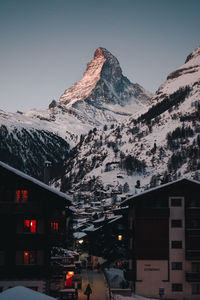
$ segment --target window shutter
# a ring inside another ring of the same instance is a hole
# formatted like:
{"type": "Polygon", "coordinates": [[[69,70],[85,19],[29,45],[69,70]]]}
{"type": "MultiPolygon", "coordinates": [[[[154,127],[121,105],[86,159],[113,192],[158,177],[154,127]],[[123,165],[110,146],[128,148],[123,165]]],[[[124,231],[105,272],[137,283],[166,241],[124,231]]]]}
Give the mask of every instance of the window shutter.
{"type": "Polygon", "coordinates": [[[24,263],[24,252],[22,250],[18,250],[17,252],[16,250],[16,265],[23,265],[24,263]]]}
{"type": "Polygon", "coordinates": [[[39,219],[37,223],[37,232],[40,233],[44,233],[44,219],[39,219]]]}
{"type": "Polygon", "coordinates": [[[37,265],[44,265],[44,251],[42,250],[38,250],[37,253],[37,265]]]}

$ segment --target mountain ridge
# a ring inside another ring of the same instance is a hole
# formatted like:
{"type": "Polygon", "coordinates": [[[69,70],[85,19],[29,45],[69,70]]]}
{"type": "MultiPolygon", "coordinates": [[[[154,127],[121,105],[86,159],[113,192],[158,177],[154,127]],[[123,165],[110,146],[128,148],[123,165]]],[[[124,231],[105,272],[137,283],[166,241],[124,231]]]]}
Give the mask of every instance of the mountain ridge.
{"type": "Polygon", "coordinates": [[[75,193],[75,197],[85,197],[91,200],[97,199],[101,200],[108,197],[121,197],[120,195],[129,193],[133,194],[165,182],[176,179],[183,176],[190,178],[200,179],[200,48],[197,48],[189,55],[190,59],[186,59],[186,63],[171,73],[177,74],[177,76],[168,76],[166,80],[159,88],[152,99],[152,106],[144,113],[137,117],[132,117],[121,124],[117,124],[110,126],[105,130],[100,129],[93,131],[82,139],[69,155],[69,159],[65,163],[65,169],[64,176],[56,179],[52,184],[63,191],[70,189],[75,193]],[[190,72],[187,71],[195,65],[195,69],[190,72]]]}

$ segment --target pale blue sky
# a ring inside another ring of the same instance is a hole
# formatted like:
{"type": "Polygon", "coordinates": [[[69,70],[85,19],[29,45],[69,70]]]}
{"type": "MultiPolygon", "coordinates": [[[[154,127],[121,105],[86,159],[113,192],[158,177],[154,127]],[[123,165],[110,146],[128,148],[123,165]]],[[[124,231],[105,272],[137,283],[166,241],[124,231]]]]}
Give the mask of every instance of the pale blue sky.
{"type": "Polygon", "coordinates": [[[168,73],[184,63],[186,56],[200,44],[200,0],[194,0],[99,0],[0,0],[0,109],[9,111],[26,110],[32,108],[43,109],[47,108],[52,99],[58,100],[63,91],[80,79],[86,67],[86,63],[92,59],[95,49],[100,46],[106,48],[118,58],[124,74],[133,82],[137,82],[150,91],[154,92],[165,79],[168,73]]]}

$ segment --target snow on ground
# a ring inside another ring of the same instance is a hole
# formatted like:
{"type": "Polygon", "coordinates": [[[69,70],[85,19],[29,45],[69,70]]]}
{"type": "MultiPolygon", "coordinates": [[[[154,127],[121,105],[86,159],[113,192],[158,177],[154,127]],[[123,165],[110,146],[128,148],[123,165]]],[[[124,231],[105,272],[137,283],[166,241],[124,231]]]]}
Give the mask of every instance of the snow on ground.
{"type": "Polygon", "coordinates": [[[6,290],[1,293],[0,294],[0,300],[56,300],[56,298],[51,297],[41,293],[37,292],[25,287],[21,286],[17,286],[6,290]]]}
{"type": "Polygon", "coordinates": [[[136,295],[135,295],[128,297],[116,294],[113,294],[112,296],[114,300],[158,300],[156,299],[148,298],[136,295]]]}

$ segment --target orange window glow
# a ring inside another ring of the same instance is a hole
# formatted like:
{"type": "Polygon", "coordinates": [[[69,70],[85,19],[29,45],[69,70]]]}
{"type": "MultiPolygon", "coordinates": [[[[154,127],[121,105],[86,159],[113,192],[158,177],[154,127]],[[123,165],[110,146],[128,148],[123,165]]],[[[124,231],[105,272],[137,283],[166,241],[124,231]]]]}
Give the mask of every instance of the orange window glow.
{"type": "Polygon", "coordinates": [[[36,231],[36,220],[24,220],[24,228],[25,232],[30,232],[35,233],[36,231]]]}
{"type": "Polygon", "coordinates": [[[74,272],[72,271],[68,271],[67,276],[66,274],[66,279],[65,286],[69,288],[70,287],[72,287],[72,279],[74,275],[74,272]]]}
{"type": "Polygon", "coordinates": [[[51,227],[52,231],[58,231],[58,222],[51,222],[51,227]]]}
{"type": "Polygon", "coordinates": [[[28,191],[26,190],[17,190],[16,193],[16,201],[19,202],[26,202],[28,199],[28,191]]]}
{"type": "Polygon", "coordinates": [[[36,263],[36,252],[34,251],[24,251],[24,263],[25,265],[34,264],[36,263]]]}

